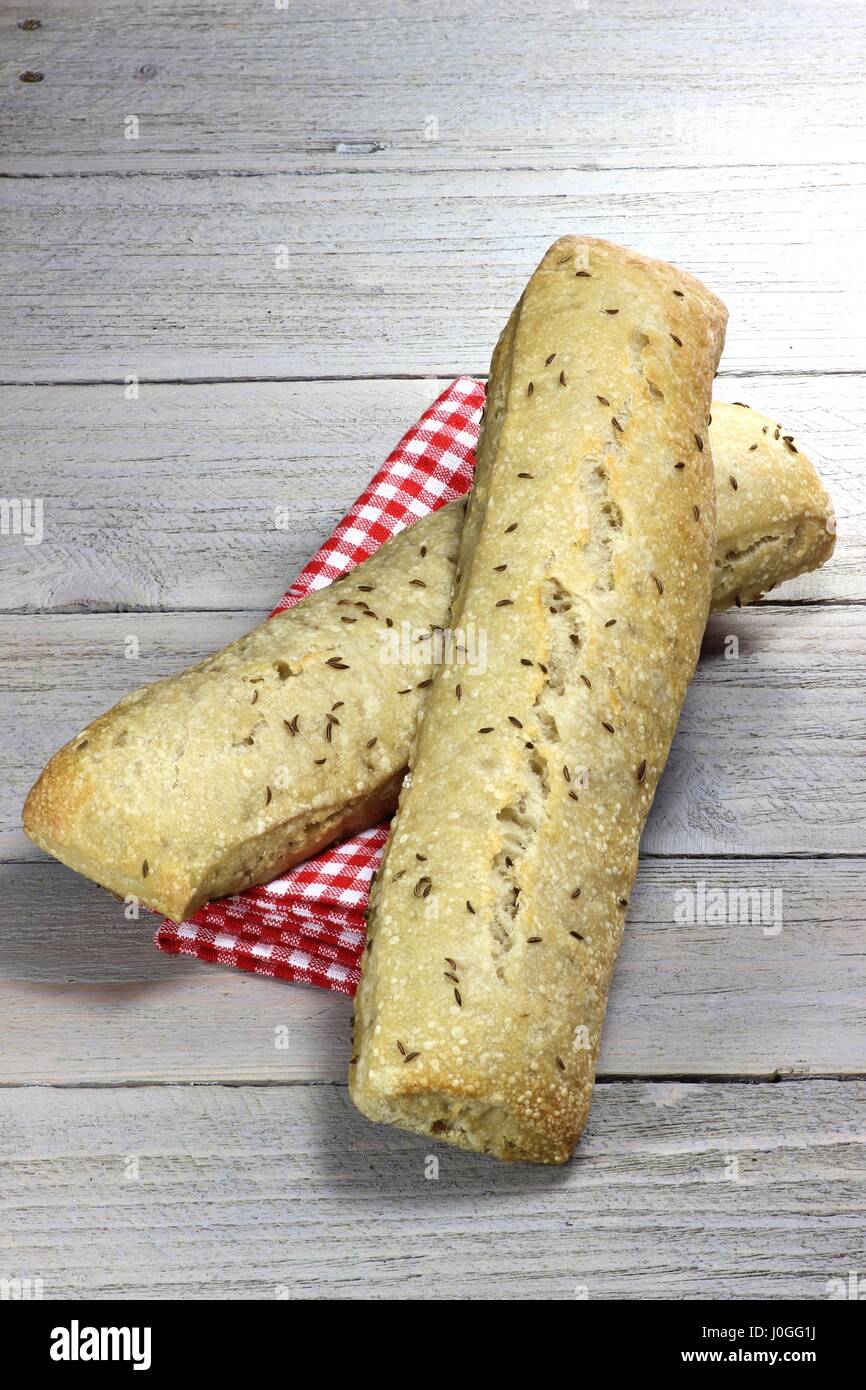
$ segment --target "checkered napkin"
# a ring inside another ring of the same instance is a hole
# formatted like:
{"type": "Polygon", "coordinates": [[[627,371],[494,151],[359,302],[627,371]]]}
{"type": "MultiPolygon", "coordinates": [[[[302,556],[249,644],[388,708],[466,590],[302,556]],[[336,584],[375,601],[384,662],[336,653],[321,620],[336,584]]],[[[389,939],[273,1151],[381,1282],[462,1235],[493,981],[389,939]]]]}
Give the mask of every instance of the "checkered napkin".
{"type": "MultiPolygon", "coordinates": [[[[181,925],[165,921],[156,934],[156,944],[163,952],[188,954],[270,976],[302,981],[353,995],[358,982],[365,931],[364,915],[372,876],[379,864],[388,829],[385,823],[359,834],[308,860],[271,883],[206,905],[181,925]]],[[[474,449],[485,391],[482,383],[464,376],[453,382],[409,429],[331,536],[301,572],[273,612],[281,612],[355,567],[405,526],[469,491],[474,465],[474,449]]]]}

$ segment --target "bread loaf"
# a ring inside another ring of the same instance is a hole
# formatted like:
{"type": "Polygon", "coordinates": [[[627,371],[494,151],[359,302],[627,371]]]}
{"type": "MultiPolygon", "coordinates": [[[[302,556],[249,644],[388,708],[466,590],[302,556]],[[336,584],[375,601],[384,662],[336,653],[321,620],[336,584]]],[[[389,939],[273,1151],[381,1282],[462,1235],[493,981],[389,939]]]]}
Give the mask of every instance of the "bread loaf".
{"type": "MultiPolygon", "coordinates": [[[[54,755],[25,803],[24,829],[39,846],[121,896],[134,895],[146,905],[180,921],[208,899],[270,878],[329,842],[369,825],[394,810],[423,698],[437,659],[444,653],[451,589],[465,510],[459,499],[398,535],[349,576],[273,619],[201,665],[132,693],[54,755]]],[[[713,608],[746,601],[826,559],[833,545],[831,504],[805,454],[773,423],[750,409],[714,403],[710,436],[717,478],[718,528],[713,608]]]]}
{"type": "Polygon", "coordinates": [[[835,544],[835,518],[832,505],[812,465],[784,427],[744,405],[713,402],[710,439],[713,452],[717,503],[717,530],[712,612],[747,604],[784,581],[822,565],[832,552],[835,544]]]}
{"type": "Polygon", "coordinates": [[[564,238],[553,245],[532,277],[494,353],[473,491],[462,534],[452,623],[487,633],[487,667],[471,673],[445,664],[434,675],[371,905],[362,977],[356,999],[350,1094],[366,1116],[503,1158],[556,1163],[567,1160],[587,1115],[608,988],[636,869],[640,834],[666,759],[709,610],[715,539],[714,489],[708,430],[711,384],[724,339],[725,307],[692,277],[596,239],[564,238]]]}
{"type": "Polygon", "coordinates": [[[404,531],[346,577],[275,617],[192,669],[131,693],[55,754],[27,797],[23,818],[25,832],[47,852],[124,898],[130,895],[179,922],[203,903],[267,880],[334,840],[375,823],[394,808],[431,663],[428,643],[405,642],[400,661],[389,661],[381,638],[405,630],[428,633],[448,611],[460,520],[456,513],[440,525],[442,546],[425,554],[414,529],[404,531]]]}

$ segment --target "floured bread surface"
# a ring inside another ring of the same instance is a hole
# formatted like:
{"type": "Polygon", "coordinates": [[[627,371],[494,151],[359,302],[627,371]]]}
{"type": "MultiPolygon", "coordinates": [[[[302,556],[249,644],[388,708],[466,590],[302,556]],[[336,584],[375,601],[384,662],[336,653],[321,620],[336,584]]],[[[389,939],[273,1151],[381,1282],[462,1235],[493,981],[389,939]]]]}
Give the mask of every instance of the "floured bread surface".
{"type": "Polygon", "coordinates": [[[586,1119],[607,992],[636,868],[639,838],[695,663],[710,601],[715,540],[714,489],[708,429],[711,384],[723,342],[726,313],[718,300],[687,274],[603,242],[567,237],[552,246],[530,281],[494,353],[473,493],[463,532],[452,622],[486,632],[487,666],[470,674],[455,663],[436,670],[371,908],[368,944],[356,1006],[350,1093],[365,1115],[503,1158],[557,1163],[566,1160],[586,1119]]]}
{"type": "Polygon", "coordinates": [[[394,807],[431,665],[434,630],[448,610],[463,510],[463,504],[428,518],[427,539],[415,527],[401,533],[343,579],[269,621],[191,670],[133,692],[56,753],[31,791],[24,809],[24,829],[36,843],[65,863],[123,897],[129,895],[179,921],[204,902],[268,880],[330,842],[374,823],[394,807]]]}

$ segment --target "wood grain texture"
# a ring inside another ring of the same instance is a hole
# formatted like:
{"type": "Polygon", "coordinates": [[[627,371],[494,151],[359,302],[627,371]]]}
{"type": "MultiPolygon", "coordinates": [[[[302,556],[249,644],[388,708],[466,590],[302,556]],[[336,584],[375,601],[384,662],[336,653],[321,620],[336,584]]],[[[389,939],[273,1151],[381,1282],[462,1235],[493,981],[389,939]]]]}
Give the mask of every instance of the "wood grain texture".
{"type": "MultiPolygon", "coordinates": [[[[107,609],[269,609],[362,489],[406,429],[442,390],[443,380],[393,380],[142,386],[139,400],[127,400],[121,387],[0,387],[0,448],[4,461],[4,496],[43,498],[44,542],[35,547],[12,535],[0,536],[0,608],[22,611],[93,611],[107,609]],[[290,510],[290,530],[275,527],[275,505],[290,510]]],[[[866,477],[862,465],[866,399],[860,378],[841,376],[751,376],[717,381],[716,398],[744,400],[790,427],[818,468],[833,497],[838,519],[837,549],[830,564],[773,594],[773,600],[866,600],[866,477]]]]}
{"type": "Polygon", "coordinates": [[[343,1087],[0,1091],[0,1159],[6,1214],[0,1241],[0,1275],[43,1277],[45,1297],[444,1299],[827,1299],[828,1281],[861,1270],[866,1256],[863,1216],[866,1188],[863,1117],[866,1086],[862,1081],[803,1081],[774,1085],[602,1085],[597,1090],[587,1132],[571,1164],[557,1171],[503,1166],[369,1124],[351,1108],[343,1087]],[[438,1178],[431,1180],[430,1155],[439,1159],[438,1178]]]}
{"type": "MultiPolygon", "coordinates": [[[[613,986],[600,1060],[601,1076],[771,1077],[792,1074],[866,1074],[866,998],[862,944],[866,912],[859,862],[649,858],[641,864],[613,986]],[[682,904],[696,899],[701,886],[725,893],[723,920],[682,921],[682,904]],[[765,894],[763,911],[739,912],[730,893],[748,887],[765,894]]],[[[5,1033],[0,1084],[140,1084],[150,1082],[344,1082],[350,1050],[350,1001],[345,997],[156,952],[151,941],[157,919],[144,912],[138,922],[125,920],[122,907],[99,889],[55,863],[0,865],[0,1009],[5,1033]]]]}
{"type": "Polygon", "coordinates": [[[6,303],[6,330],[0,346],[0,380],[12,382],[191,378],[486,373],[493,344],[531,269],[556,235],[573,232],[601,236],[692,271],[728,305],[730,322],[722,371],[862,371],[866,272],[860,255],[866,165],[817,166],[801,170],[793,187],[789,170],[744,165],[723,172],[712,169],[551,171],[387,172],[366,179],[350,173],[236,179],[171,177],[10,179],[0,180],[0,211],[7,248],[0,284],[6,303]],[[274,252],[286,248],[285,269],[274,252]]]}
{"type": "MultiPolygon", "coordinates": [[[[602,6],[579,0],[492,0],[483,7],[450,0],[424,11],[410,0],[304,0],[239,4],[234,0],[151,0],[132,11],[124,0],[41,0],[42,29],[34,33],[10,32],[1,73],[7,131],[2,169],[15,172],[268,171],[288,169],[473,168],[619,166],[631,174],[637,167],[722,167],[741,161],[796,168],[825,158],[829,148],[839,161],[863,160],[866,108],[860,60],[866,39],[866,18],[856,0],[811,7],[785,0],[768,7],[732,0],[720,25],[718,13],[698,0],[632,0],[602,6]],[[23,67],[44,71],[37,89],[16,84],[23,67]],[[124,139],[124,117],[139,115],[138,140],[124,139]]],[[[30,13],[16,3],[12,15],[30,13]]]]}
{"type": "MultiPolygon", "coordinates": [[[[671,755],[645,831],[644,852],[670,854],[862,854],[866,824],[866,783],[862,694],[865,610],[863,606],[790,607],[779,605],[728,612],[711,618],[696,677],[689,690],[671,755]],[[733,637],[739,643],[737,660],[727,659],[733,637]]],[[[130,689],[184,668],[245,632],[262,614],[178,614],[6,615],[0,619],[0,640],[5,654],[0,681],[0,745],[6,773],[0,789],[0,860],[42,857],[19,830],[23,797],[50,754],[130,689]],[[138,639],[140,658],[128,661],[124,654],[127,637],[138,639]]]]}
{"type": "Polygon", "coordinates": [[[727,170],[613,171],[383,174],[366,180],[351,174],[251,179],[105,178],[3,179],[0,183],[0,219],[7,247],[0,282],[6,304],[6,333],[0,344],[0,382],[123,380],[129,373],[150,379],[484,373],[507,312],[551,239],[565,232],[602,236],[690,270],[725,301],[731,314],[722,371],[862,371],[866,274],[860,254],[866,165],[810,168],[792,190],[789,171],[746,166],[727,170]],[[288,249],[285,268],[277,267],[277,247],[288,249]]]}
{"type": "Polygon", "coordinates": [[[269,609],[340,519],[405,431],[444,387],[445,382],[423,380],[345,383],[225,383],[218,385],[143,386],[138,400],[126,400],[122,386],[0,389],[0,442],[5,464],[5,496],[43,496],[45,537],[42,546],[26,545],[21,537],[0,536],[0,603],[16,609],[269,609]],[[275,507],[290,515],[290,529],[277,529],[275,507]]]}

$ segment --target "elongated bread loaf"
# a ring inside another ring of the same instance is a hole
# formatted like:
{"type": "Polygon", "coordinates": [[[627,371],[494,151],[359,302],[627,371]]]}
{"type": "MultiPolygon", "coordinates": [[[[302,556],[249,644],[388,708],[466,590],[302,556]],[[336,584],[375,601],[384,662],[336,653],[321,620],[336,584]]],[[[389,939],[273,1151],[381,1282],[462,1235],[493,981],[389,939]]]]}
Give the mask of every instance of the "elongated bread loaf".
{"type": "Polygon", "coordinates": [[[25,831],[42,849],[121,896],[135,895],[144,904],[179,922],[207,901],[271,879],[333,840],[374,824],[395,806],[431,663],[429,644],[400,641],[405,632],[427,634],[448,613],[462,508],[444,524],[441,549],[423,554],[413,528],[400,534],[343,579],[287,610],[190,670],[131,693],[56,753],[30,792],[22,814],[25,831]],[[391,661],[382,636],[401,644],[391,661]]]}
{"type": "MultiPolygon", "coordinates": [[[[180,921],[208,899],[266,880],[335,839],[369,825],[395,808],[426,686],[436,663],[447,651],[446,625],[464,512],[462,499],[415,523],[342,581],[312,596],[191,670],[136,691],[90,725],[53,757],[28,798],[23,819],[28,835],[57,858],[120,895],[134,894],[146,905],[180,921]]],[[[832,506],[803,450],[772,421],[747,408],[714,403],[710,437],[716,472],[718,527],[713,608],[747,602],[786,579],[823,563],[833,547],[832,506]]],[[[464,656],[470,666],[483,655],[469,647],[464,656]]]]}
{"type": "Polygon", "coordinates": [[[553,245],[535,271],[495,351],[474,485],[461,541],[453,624],[487,632],[487,665],[472,674],[446,664],[434,676],[371,906],[367,949],[355,1007],[355,1052],[350,1069],[350,1094],[366,1116],[503,1158],[565,1162],[586,1120],[607,993],[636,868],[640,834],[666,759],[709,609],[714,555],[714,487],[707,428],[711,385],[724,340],[725,307],[695,280],[668,266],[596,240],[566,237],[553,245]]]}

